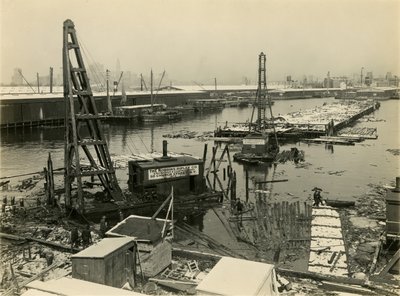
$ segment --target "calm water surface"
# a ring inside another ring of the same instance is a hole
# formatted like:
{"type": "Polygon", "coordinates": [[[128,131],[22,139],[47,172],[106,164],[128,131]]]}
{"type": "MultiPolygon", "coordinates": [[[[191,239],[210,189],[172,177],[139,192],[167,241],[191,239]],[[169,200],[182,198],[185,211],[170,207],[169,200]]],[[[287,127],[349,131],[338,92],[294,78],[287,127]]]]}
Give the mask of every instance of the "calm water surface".
{"type": "MultiPolygon", "coordinates": [[[[312,144],[300,143],[282,145],[281,150],[289,149],[294,146],[305,151],[306,162],[301,166],[297,166],[292,163],[279,164],[275,167],[262,166],[246,168],[234,162],[233,168],[237,173],[237,194],[244,199],[245,193],[244,169],[248,169],[250,177],[255,180],[288,179],[288,182],[274,183],[271,197],[272,201],[287,200],[291,201],[304,200],[310,197],[312,187],[317,186],[323,188],[323,197],[351,200],[368,190],[367,184],[390,184],[399,174],[399,156],[392,155],[387,149],[399,149],[399,117],[400,100],[381,101],[381,107],[373,115],[379,122],[357,122],[356,126],[377,127],[379,136],[377,140],[367,140],[354,146],[344,146],[336,145],[328,147],[322,144],[312,144]]],[[[163,134],[181,130],[196,131],[200,133],[214,130],[217,125],[224,125],[225,121],[232,122],[243,122],[249,119],[252,108],[225,108],[222,112],[211,114],[198,114],[177,123],[142,127],[118,125],[105,125],[105,132],[109,145],[110,153],[114,155],[149,152],[152,146],[157,151],[161,151],[162,147],[163,134]]],[[[42,170],[46,163],[48,153],[51,152],[55,168],[63,166],[63,128],[35,129],[1,131],[1,176],[8,176],[42,170]]],[[[332,98],[316,99],[276,101],[273,107],[274,115],[311,108],[336,101],[332,98]]],[[[167,139],[169,151],[188,153],[201,157],[205,143],[195,139],[167,139]]],[[[127,169],[118,171],[122,187],[127,187],[127,169]]],[[[208,142],[208,158],[210,158],[212,142],[208,142]]],[[[232,153],[239,148],[232,146],[232,153]]],[[[225,162],[221,167],[227,167],[225,162]]]]}

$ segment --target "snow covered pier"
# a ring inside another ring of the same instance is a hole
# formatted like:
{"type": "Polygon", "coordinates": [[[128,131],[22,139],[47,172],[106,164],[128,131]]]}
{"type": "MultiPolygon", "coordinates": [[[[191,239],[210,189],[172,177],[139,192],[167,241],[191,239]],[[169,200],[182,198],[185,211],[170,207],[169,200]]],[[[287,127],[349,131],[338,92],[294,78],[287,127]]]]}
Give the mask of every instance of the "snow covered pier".
{"type": "MultiPolygon", "coordinates": [[[[285,114],[280,114],[274,118],[274,123],[278,138],[300,138],[317,137],[325,135],[331,135],[340,130],[346,127],[356,120],[375,111],[379,107],[379,103],[370,101],[340,101],[329,104],[325,104],[321,106],[310,109],[302,110],[285,114]]],[[[244,137],[250,132],[249,123],[237,123],[232,126],[219,127],[214,133],[215,137],[244,137]]],[[[267,122],[266,130],[272,130],[272,122],[267,122]]]]}
{"type": "Polygon", "coordinates": [[[331,207],[322,207],[320,208],[313,208],[312,212],[311,231],[311,237],[310,254],[308,267],[308,271],[326,275],[343,276],[347,276],[348,272],[347,263],[347,257],[344,244],[339,213],[331,207]]]}

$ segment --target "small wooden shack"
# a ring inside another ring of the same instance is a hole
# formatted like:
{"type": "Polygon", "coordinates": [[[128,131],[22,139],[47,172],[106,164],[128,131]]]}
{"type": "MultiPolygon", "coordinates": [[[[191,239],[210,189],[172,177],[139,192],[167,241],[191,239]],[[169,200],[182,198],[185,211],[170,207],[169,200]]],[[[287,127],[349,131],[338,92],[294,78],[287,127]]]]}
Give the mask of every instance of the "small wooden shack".
{"type": "Polygon", "coordinates": [[[140,262],[143,273],[146,277],[150,277],[154,276],[171,264],[172,256],[172,245],[170,239],[166,238],[165,235],[171,230],[171,220],[159,219],[160,218],[152,219],[151,217],[132,215],[120,222],[112,228],[106,233],[107,237],[131,237],[136,239],[140,262]],[[164,228],[164,237],[162,234],[164,228]]]}
{"type": "Polygon", "coordinates": [[[167,155],[167,142],[163,141],[163,157],[142,161],[133,160],[128,162],[129,170],[129,190],[133,193],[149,193],[160,196],[168,195],[172,185],[174,189],[175,196],[181,196],[191,194],[199,194],[205,192],[206,188],[204,176],[204,164],[203,160],[189,156],[172,157],[167,155]]]}
{"type": "Polygon", "coordinates": [[[397,237],[397,241],[400,234],[400,177],[396,177],[396,188],[389,190],[387,190],[386,199],[386,231],[389,238],[393,238],[397,237]]]}
{"type": "Polygon", "coordinates": [[[128,282],[134,287],[134,276],[136,273],[136,243],[133,237],[122,237],[120,238],[106,238],[76,254],[71,256],[72,266],[72,277],[74,278],[119,288],[123,287],[128,282]]]}

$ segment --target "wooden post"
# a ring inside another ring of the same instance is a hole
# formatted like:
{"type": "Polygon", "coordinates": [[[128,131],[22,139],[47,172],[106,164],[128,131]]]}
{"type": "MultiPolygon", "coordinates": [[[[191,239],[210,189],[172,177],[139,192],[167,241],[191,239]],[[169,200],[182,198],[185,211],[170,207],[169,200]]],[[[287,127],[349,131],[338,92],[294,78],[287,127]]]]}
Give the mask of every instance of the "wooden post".
{"type": "Polygon", "coordinates": [[[215,157],[217,148],[216,147],[212,147],[213,151],[213,158],[212,163],[214,176],[213,181],[213,187],[214,191],[216,187],[216,173],[217,175],[216,168],[216,164],[215,157]]]}
{"type": "Polygon", "coordinates": [[[50,90],[49,90],[51,94],[53,91],[53,69],[54,68],[50,67],[49,76],[49,86],[50,90]]]}
{"type": "Polygon", "coordinates": [[[248,202],[249,198],[249,189],[248,178],[249,180],[248,174],[248,170],[245,170],[245,190],[246,202],[248,202]]]}
{"type": "Polygon", "coordinates": [[[106,73],[106,86],[107,102],[107,106],[108,112],[112,115],[113,113],[111,100],[109,90],[109,74],[110,72],[107,68],[106,73]]]}
{"type": "Polygon", "coordinates": [[[44,185],[46,200],[48,203],[49,199],[49,176],[48,171],[46,167],[43,168],[45,180],[44,185]]]}
{"type": "Polygon", "coordinates": [[[204,144],[203,157],[203,162],[205,163],[207,155],[207,151],[208,145],[207,143],[204,144]]]}
{"type": "Polygon", "coordinates": [[[39,94],[40,92],[40,86],[39,73],[37,73],[37,88],[39,94]]]}
{"type": "Polygon", "coordinates": [[[234,170],[232,175],[231,192],[231,200],[237,199],[236,198],[236,173],[234,170]]]}
{"type": "Polygon", "coordinates": [[[227,180],[226,179],[226,168],[223,168],[223,181],[227,180]]]}
{"type": "Polygon", "coordinates": [[[53,165],[51,157],[51,153],[49,153],[48,160],[48,169],[47,167],[48,178],[47,183],[48,181],[48,188],[49,192],[48,201],[48,205],[54,205],[54,199],[55,195],[54,190],[54,180],[53,169],[53,165]]]}

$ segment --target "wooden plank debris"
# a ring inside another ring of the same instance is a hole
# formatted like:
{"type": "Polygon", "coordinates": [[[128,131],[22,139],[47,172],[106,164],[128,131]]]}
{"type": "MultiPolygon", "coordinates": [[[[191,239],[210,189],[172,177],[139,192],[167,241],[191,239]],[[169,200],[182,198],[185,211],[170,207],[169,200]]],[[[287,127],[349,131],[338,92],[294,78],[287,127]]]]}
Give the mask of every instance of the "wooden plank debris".
{"type": "Polygon", "coordinates": [[[399,259],[400,261],[400,249],[399,249],[390,260],[379,274],[379,276],[383,276],[386,275],[393,266],[399,259]]]}

